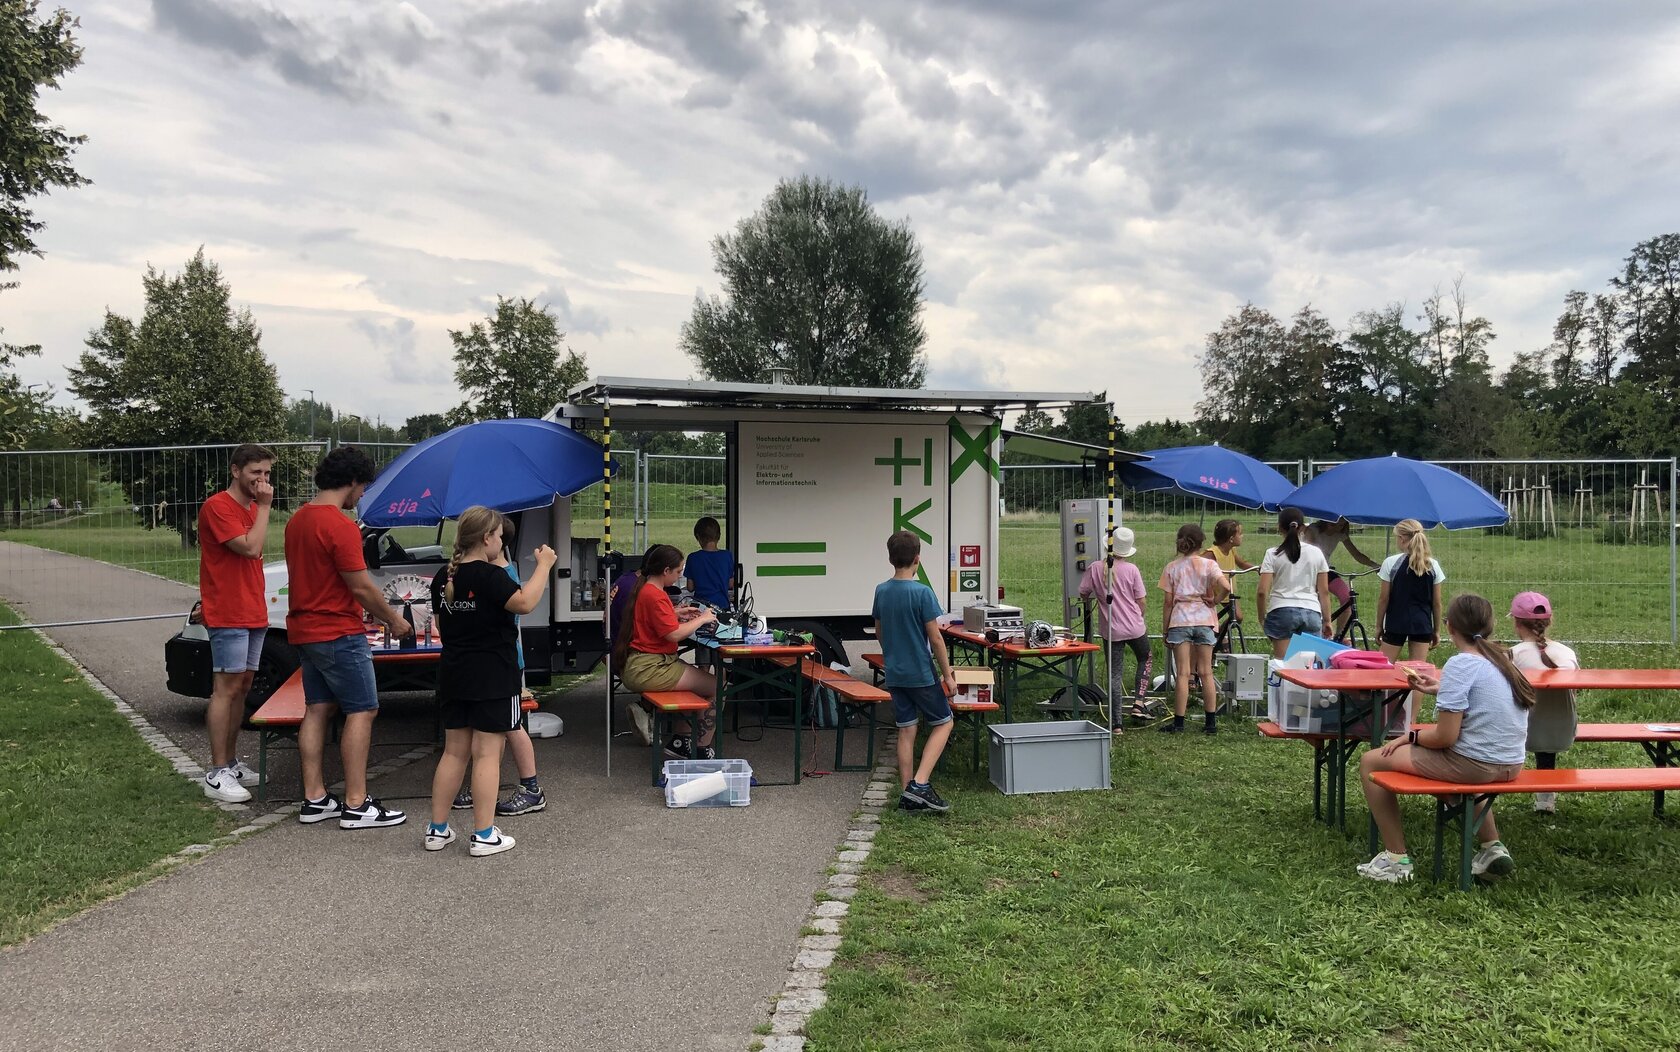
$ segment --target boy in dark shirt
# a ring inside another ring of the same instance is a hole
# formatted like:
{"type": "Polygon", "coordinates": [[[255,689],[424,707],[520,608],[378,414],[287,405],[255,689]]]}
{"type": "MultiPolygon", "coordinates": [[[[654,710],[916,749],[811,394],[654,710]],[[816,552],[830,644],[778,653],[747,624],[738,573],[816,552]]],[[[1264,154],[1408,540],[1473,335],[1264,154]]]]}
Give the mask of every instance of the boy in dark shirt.
{"type": "Polygon", "coordinates": [[[732,553],[719,547],[721,536],[720,524],[712,516],[704,516],[696,522],[693,533],[701,548],[689,555],[686,561],[686,574],[689,587],[697,599],[721,610],[728,610],[732,604],[734,560],[732,553]]]}

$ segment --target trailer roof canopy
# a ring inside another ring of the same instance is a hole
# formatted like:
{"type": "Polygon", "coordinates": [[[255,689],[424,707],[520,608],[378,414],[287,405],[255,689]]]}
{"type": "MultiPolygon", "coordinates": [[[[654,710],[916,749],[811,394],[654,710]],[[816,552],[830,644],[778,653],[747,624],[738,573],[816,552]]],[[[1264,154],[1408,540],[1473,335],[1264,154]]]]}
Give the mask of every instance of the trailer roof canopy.
{"type": "MultiPolygon", "coordinates": [[[[1104,465],[1108,456],[1108,446],[1032,433],[1004,430],[1002,435],[1006,451],[1062,463],[1104,465]]],[[[1150,455],[1117,449],[1114,454],[1116,463],[1151,461],[1150,455]]]]}
{"type": "Polygon", "coordinates": [[[848,388],[799,385],[735,383],[697,380],[662,380],[620,377],[597,377],[569,391],[568,403],[599,403],[606,395],[617,401],[645,401],[709,407],[774,408],[977,410],[989,411],[1079,405],[1098,401],[1098,395],[1088,392],[1022,392],[871,388],[848,388]]]}

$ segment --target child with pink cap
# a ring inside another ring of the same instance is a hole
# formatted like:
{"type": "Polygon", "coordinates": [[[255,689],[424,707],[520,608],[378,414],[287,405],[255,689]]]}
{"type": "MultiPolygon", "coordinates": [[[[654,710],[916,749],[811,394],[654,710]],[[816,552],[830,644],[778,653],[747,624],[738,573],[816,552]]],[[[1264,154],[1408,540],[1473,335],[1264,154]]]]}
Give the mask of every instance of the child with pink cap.
{"type": "MultiPolygon", "coordinates": [[[[1580,667],[1576,653],[1571,648],[1547,637],[1553,614],[1552,603],[1541,593],[1526,590],[1514,597],[1510,610],[1519,642],[1511,651],[1512,660],[1519,669],[1563,668],[1576,669],[1580,667]]],[[[1555,770],[1557,754],[1573,745],[1577,730],[1577,717],[1574,691],[1566,689],[1542,689],[1536,691],[1536,704],[1529,716],[1527,750],[1535,754],[1537,769],[1555,770]]],[[[1556,801],[1555,793],[1536,793],[1533,807],[1538,812],[1555,813],[1556,801]]]]}

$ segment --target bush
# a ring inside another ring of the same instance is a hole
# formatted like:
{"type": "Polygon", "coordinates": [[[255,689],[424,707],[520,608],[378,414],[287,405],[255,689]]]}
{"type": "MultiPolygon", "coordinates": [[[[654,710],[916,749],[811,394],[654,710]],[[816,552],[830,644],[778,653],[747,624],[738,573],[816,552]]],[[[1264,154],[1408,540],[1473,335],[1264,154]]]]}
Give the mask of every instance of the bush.
{"type": "Polygon", "coordinates": [[[1600,543],[1619,545],[1635,544],[1668,546],[1672,529],[1665,517],[1646,521],[1635,526],[1630,536],[1629,524],[1626,519],[1612,519],[1604,524],[1600,531],[1600,543]]]}
{"type": "Polygon", "coordinates": [[[1548,524],[1533,519],[1529,520],[1509,522],[1503,526],[1486,528],[1487,536],[1506,536],[1521,540],[1543,540],[1557,536],[1561,529],[1559,524],[1548,524]]]}

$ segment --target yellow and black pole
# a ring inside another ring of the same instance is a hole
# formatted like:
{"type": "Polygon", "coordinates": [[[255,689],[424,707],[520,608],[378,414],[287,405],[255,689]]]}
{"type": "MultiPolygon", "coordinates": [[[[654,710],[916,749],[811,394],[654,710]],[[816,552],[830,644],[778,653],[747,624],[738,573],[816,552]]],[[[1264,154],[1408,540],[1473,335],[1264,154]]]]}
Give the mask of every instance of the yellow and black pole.
{"type": "Polygon", "coordinates": [[[1111,730],[1120,727],[1121,720],[1114,691],[1115,678],[1112,672],[1113,642],[1106,621],[1114,612],[1107,606],[1109,590],[1114,586],[1114,511],[1116,492],[1116,448],[1117,426],[1113,403],[1108,403],[1107,496],[1105,509],[1106,521],[1105,537],[1106,541],[1104,607],[1103,614],[1105,621],[1103,635],[1106,683],[1103,694],[1108,704],[1107,719],[1111,730]]]}
{"type": "Polygon", "coordinates": [[[603,502],[603,549],[601,566],[604,571],[598,590],[602,603],[604,628],[603,632],[607,653],[606,659],[608,666],[605,721],[607,778],[611,777],[611,755],[613,713],[615,701],[614,680],[611,667],[613,646],[610,589],[613,562],[612,533],[612,485],[613,465],[611,455],[612,432],[611,425],[610,389],[602,388],[603,502]]]}
{"type": "Polygon", "coordinates": [[[1108,565],[1114,566],[1114,437],[1121,423],[1114,418],[1114,403],[1110,402],[1108,406],[1108,531],[1105,535],[1108,539],[1108,565]]]}

